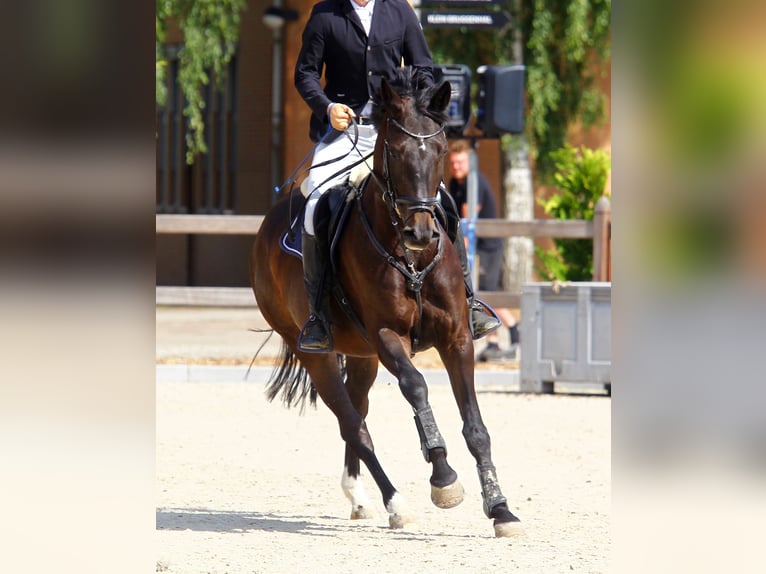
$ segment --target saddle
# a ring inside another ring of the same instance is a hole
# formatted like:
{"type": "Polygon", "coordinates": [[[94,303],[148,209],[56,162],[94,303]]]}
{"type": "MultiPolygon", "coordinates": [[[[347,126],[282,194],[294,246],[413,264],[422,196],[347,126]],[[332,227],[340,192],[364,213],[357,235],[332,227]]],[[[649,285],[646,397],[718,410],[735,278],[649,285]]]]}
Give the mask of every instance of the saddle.
{"type": "MultiPolygon", "coordinates": [[[[317,240],[323,242],[330,250],[330,260],[334,271],[336,267],[336,260],[335,253],[338,240],[351,209],[353,201],[366,185],[365,180],[360,187],[355,187],[349,182],[334,187],[326,191],[320,198],[317,204],[315,214],[315,233],[317,240]]],[[[289,228],[280,239],[280,246],[285,252],[298,258],[302,259],[301,225],[304,217],[305,205],[305,200],[299,213],[292,221],[289,228]]]]}

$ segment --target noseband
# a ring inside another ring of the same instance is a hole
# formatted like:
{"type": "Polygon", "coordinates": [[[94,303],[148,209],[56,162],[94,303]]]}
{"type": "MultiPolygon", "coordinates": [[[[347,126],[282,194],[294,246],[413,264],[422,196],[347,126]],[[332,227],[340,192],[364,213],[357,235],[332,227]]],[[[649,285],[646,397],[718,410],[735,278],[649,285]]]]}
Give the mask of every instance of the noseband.
{"type": "MultiPolygon", "coordinates": [[[[444,216],[443,209],[437,195],[431,198],[421,198],[413,196],[398,195],[392,183],[389,161],[390,153],[388,135],[384,141],[383,164],[385,185],[380,185],[384,189],[383,198],[392,213],[392,221],[393,225],[397,225],[396,219],[393,215],[394,214],[404,223],[417,212],[426,212],[435,218],[437,210],[441,211],[440,215],[444,216]]],[[[419,149],[425,150],[425,141],[441,134],[445,131],[443,126],[434,132],[425,134],[411,132],[395,119],[389,117],[386,121],[389,132],[392,124],[401,132],[419,141],[419,149]]]]}

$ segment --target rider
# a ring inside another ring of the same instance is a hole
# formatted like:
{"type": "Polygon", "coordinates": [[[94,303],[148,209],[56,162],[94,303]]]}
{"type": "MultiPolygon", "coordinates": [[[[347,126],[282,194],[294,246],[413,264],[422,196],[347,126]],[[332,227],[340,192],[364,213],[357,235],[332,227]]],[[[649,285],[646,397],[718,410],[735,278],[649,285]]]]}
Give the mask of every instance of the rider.
{"type": "MultiPolygon", "coordinates": [[[[416,14],[406,0],[324,0],[315,5],[303,33],[301,50],[296,63],[294,78],[296,88],[313,112],[310,123],[310,139],[318,144],[315,149],[305,191],[308,195],[302,235],[304,279],[308,295],[310,314],[300,333],[298,347],[305,352],[329,352],[333,348],[327,309],[329,296],[324,286],[324,273],[328,265],[327,248],[316,239],[314,213],[320,195],[348,177],[348,169],[343,169],[374,150],[377,132],[369,120],[372,109],[372,94],[378,91],[382,77],[391,83],[402,64],[412,67],[418,82],[424,86],[433,84],[431,55],[416,14]],[[358,125],[353,140],[343,134],[354,118],[358,125]],[[323,70],[325,81],[324,90],[321,83],[323,70]],[[335,130],[327,134],[330,125],[335,130]]],[[[467,294],[472,304],[471,325],[474,338],[480,338],[502,325],[497,319],[486,314],[478,302],[474,303],[463,239],[458,226],[458,236],[454,244],[463,265],[467,294]]],[[[444,201],[444,208],[449,213],[454,210],[451,201],[444,201]]],[[[451,213],[453,219],[459,219],[458,213],[451,213]]]]}

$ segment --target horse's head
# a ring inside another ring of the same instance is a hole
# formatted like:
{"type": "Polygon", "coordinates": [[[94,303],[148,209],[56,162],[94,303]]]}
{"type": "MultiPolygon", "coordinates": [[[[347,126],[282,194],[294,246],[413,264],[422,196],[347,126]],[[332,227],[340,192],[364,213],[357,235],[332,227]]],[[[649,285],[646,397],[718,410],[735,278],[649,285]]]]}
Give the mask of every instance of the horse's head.
{"type": "Polygon", "coordinates": [[[375,153],[376,170],[383,168],[378,178],[384,183],[384,199],[402,226],[402,234],[405,247],[411,250],[423,250],[439,235],[435,214],[436,210],[441,208],[438,193],[439,185],[442,179],[444,158],[447,152],[447,141],[444,133],[445,113],[450,100],[451,90],[449,83],[444,81],[439,87],[396,92],[384,79],[381,83],[380,97],[377,108],[379,132],[375,153]]]}

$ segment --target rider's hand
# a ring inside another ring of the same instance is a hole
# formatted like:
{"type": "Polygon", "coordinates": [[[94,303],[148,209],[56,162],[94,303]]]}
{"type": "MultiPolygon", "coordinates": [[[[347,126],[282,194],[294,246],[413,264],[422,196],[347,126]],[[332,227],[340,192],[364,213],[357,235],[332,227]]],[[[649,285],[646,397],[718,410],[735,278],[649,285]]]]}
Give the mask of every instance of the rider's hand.
{"type": "Polygon", "coordinates": [[[352,119],[356,117],[355,112],[349,107],[341,103],[333,103],[328,106],[328,113],[330,122],[332,127],[337,130],[342,131],[348,128],[352,119]]]}

